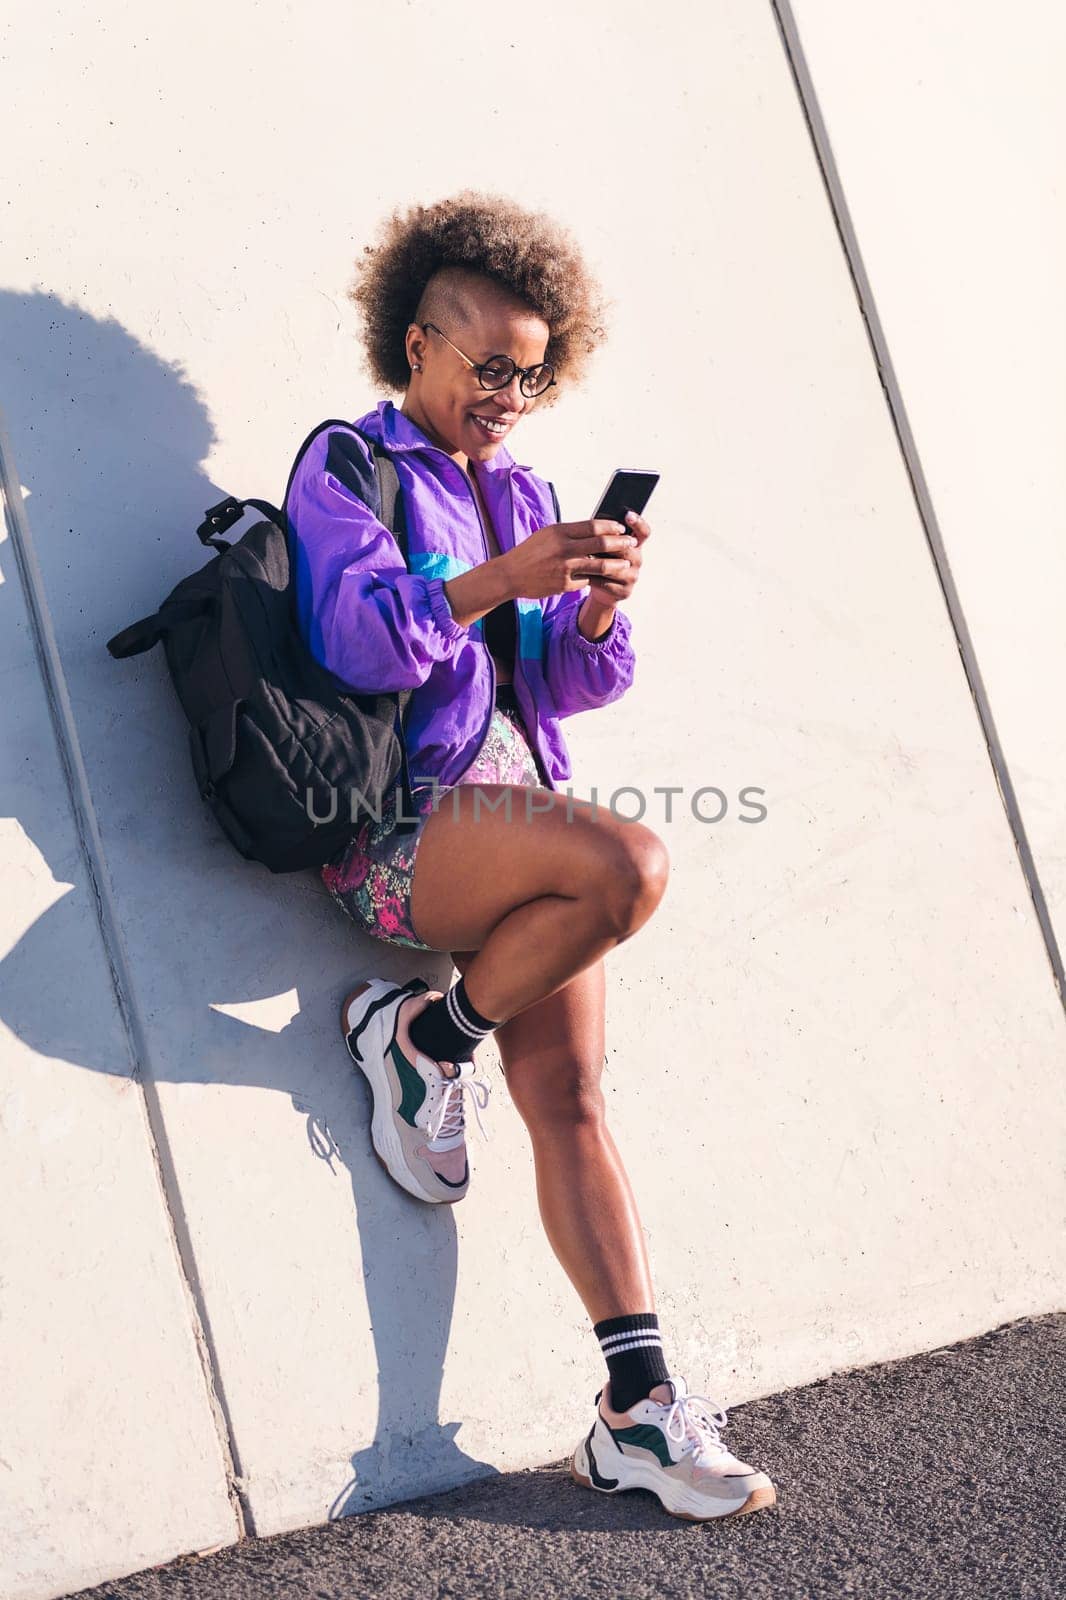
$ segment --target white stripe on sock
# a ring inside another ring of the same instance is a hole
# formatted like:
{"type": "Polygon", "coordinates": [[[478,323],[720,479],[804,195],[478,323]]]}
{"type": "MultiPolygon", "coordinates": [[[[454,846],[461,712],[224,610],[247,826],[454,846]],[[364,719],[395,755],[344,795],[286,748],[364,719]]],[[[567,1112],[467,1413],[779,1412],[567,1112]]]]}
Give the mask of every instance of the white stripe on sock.
{"type": "Polygon", "coordinates": [[[600,1337],[601,1348],[605,1349],[621,1341],[627,1340],[640,1336],[650,1336],[661,1339],[661,1330],[656,1327],[636,1327],[600,1337]]]}
{"type": "Polygon", "coordinates": [[[615,1345],[608,1349],[603,1347],[603,1354],[609,1357],[632,1349],[644,1347],[662,1347],[662,1341],[661,1336],[654,1336],[636,1337],[627,1342],[615,1345]]]}
{"type": "Polygon", "coordinates": [[[469,1035],[483,1038],[493,1029],[475,1026],[467,1019],[455,997],[455,990],[451,989],[446,996],[446,1005],[450,1018],[456,1026],[469,1035]]]}

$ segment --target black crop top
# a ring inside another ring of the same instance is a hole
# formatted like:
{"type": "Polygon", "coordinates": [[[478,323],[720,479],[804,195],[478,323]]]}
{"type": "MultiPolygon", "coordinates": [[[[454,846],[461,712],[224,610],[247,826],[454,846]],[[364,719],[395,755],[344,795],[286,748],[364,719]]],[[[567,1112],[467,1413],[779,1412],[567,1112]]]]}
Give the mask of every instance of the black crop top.
{"type": "Polygon", "coordinates": [[[504,601],[483,616],[483,637],[491,653],[500,660],[513,667],[516,651],[516,607],[514,601],[504,601]]]}

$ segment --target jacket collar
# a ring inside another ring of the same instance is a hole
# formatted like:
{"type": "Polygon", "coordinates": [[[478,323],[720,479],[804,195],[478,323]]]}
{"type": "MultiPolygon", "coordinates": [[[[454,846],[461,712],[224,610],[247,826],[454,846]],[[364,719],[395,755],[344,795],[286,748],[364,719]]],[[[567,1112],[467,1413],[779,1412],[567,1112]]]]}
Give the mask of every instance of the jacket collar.
{"type": "MultiPolygon", "coordinates": [[[[419,427],[389,400],[378,401],[375,410],[359,420],[359,425],[393,453],[417,450],[439,450],[419,427]]],[[[531,470],[528,466],[517,463],[505,445],[501,445],[492,459],[478,465],[479,472],[506,472],[512,469],[531,470]]]]}

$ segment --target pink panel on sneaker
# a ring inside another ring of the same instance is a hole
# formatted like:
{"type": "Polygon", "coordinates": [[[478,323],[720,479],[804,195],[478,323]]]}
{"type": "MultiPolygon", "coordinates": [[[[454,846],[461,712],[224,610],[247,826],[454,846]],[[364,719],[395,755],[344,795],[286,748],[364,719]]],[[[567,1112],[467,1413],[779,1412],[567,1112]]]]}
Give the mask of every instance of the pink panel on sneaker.
{"type": "Polygon", "coordinates": [[[436,1174],[452,1184],[459,1184],[465,1179],[467,1160],[465,1143],[452,1150],[440,1151],[431,1150],[425,1145],[418,1147],[416,1154],[424,1158],[436,1174]]]}

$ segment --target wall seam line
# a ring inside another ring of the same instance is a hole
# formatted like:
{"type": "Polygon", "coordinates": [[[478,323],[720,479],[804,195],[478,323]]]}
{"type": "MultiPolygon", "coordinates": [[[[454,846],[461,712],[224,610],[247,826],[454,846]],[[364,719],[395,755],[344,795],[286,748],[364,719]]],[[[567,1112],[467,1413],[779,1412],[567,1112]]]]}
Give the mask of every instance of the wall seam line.
{"type": "Polygon", "coordinates": [[[847,202],[790,0],[770,0],[863,321],[908,479],[939,583],[1020,865],[1041,934],[1060,1004],[1066,1009],[1066,985],[1062,957],[979,665],[975,648],[952,573],[937,516],[847,202]]]}
{"type": "Polygon", "coordinates": [[[140,1099],[148,1141],[214,1427],[222,1457],[228,1494],[240,1540],[255,1531],[195,1254],[155,1081],[148,1069],[151,1056],[121,932],[105,856],[59,650],[5,422],[0,411],[0,495],[22,585],[36,655],[109,974],[140,1099]]]}

